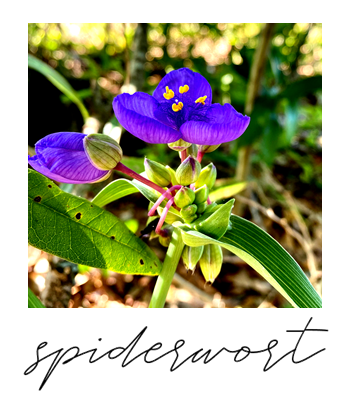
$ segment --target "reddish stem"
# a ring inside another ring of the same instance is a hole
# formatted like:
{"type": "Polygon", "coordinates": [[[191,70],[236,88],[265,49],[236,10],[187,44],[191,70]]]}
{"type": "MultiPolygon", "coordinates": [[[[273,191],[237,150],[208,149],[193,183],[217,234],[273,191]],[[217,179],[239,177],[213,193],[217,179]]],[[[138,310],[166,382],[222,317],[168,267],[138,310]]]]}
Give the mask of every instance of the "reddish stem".
{"type": "Polygon", "coordinates": [[[198,162],[202,163],[201,162],[205,153],[201,151],[198,151],[197,158],[198,162]]]}
{"type": "Polygon", "coordinates": [[[143,183],[156,190],[162,194],[166,192],[164,189],[147,179],[143,177],[126,166],[119,162],[115,168],[114,169],[123,173],[143,183]]]}
{"type": "Polygon", "coordinates": [[[174,200],[173,196],[167,203],[164,209],[163,210],[162,214],[156,228],[155,232],[160,235],[161,231],[161,228],[164,222],[168,212],[170,208],[174,201],[174,200]]]}
{"type": "Polygon", "coordinates": [[[187,150],[186,148],[185,150],[181,151],[180,154],[181,162],[182,162],[188,157],[187,150]]]}
{"type": "Polygon", "coordinates": [[[211,203],[210,197],[208,196],[207,200],[207,204],[210,205],[211,203]]]}
{"type": "Polygon", "coordinates": [[[173,186],[162,194],[162,196],[158,199],[154,205],[148,213],[148,216],[153,216],[155,213],[157,209],[165,198],[168,198],[169,200],[173,199],[172,205],[174,201],[172,194],[171,196],[171,191],[181,189],[182,186],[180,185],[176,185],[174,186],[173,186]]]}

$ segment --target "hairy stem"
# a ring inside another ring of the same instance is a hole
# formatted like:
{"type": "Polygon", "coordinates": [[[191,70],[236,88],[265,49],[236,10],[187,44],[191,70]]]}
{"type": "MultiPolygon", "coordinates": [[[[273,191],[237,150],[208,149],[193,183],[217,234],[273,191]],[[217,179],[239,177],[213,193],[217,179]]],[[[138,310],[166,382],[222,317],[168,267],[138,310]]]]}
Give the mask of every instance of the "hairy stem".
{"type": "Polygon", "coordinates": [[[179,261],[183,250],[184,246],[180,230],[175,228],[173,232],[171,241],[168,248],[166,256],[164,261],[162,270],[157,280],[152,296],[149,308],[163,308],[165,303],[168,291],[171,284],[179,261]]]}

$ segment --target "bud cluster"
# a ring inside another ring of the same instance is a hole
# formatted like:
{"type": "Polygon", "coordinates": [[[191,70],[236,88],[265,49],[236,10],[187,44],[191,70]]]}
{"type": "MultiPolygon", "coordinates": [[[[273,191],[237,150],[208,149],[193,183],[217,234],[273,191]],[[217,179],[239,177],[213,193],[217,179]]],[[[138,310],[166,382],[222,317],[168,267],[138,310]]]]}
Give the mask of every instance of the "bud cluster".
{"type": "MultiPolygon", "coordinates": [[[[168,187],[167,193],[167,197],[162,196],[150,211],[149,215],[153,215],[156,209],[161,216],[165,209],[158,205],[164,198],[168,198],[168,206],[170,200],[179,211],[175,211],[177,216],[171,217],[172,213],[167,210],[165,219],[161,217],[168,225],[179,219],[178,216],[186,223],[191,225],[194,230],[202,220],[204,221],[216,212],[222,206],[209,201],[209,193],[215,183],[217,175],[216,167],[211,163],[202,169],[199,161],[197,160],[197,145],[193,144],[188,147],[184,142],[179,140],[170,147],[182,153],[186,149],[187,156],[178,167],[176,171],[169,167],[145,158],[145,169],[147,176],[151,181],[164,188],[168,187]]],[[[212,244],[201,246],[185,246],[182,255],[183,262],[187,270],[194,271],[198,263],[206,281],[212,283],[220,272],[223,260],[221,246],[212,244]]],[[[160,230],[156,230],[161,244],[166,247],[170,244],[171,233],[165,226],[160,230]]],[[[201,150],[207,147],[198,147],[201,150]]]]}

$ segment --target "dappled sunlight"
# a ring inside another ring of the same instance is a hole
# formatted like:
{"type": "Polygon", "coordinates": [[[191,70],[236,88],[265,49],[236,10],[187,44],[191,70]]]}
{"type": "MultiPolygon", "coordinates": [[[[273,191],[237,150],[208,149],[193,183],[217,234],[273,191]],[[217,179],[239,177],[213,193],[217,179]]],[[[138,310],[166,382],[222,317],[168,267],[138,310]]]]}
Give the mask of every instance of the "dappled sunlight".
{"type": "MultiPolygon", "coordinates": [[[[28,23],[28,51],[32,62],[29,68],[29,151],[31,158],[36,155],[34,145],[49,134],[68,131],[88,135],[102,133],[118,142],[123,152],[121,165],[128,166],[130,171],[122,175],[120,164],[110,166],[107,179],[98,178],[99,183],[81,184],[54,182],[62,191],[91,202],[105,187],[114,186],[115,200],[109,199],[103,208],[118,218],[128,229],[121,241],[126,243],[131,234],[142,245],[150,248],[157,259],[163,262],[172,230],[168,205],[168,223],[161,221],[164,206],[157,211],[153,200],[147,201],[142,192],[122,193],[135,184],[125,182],[121,189],[115,181],[132,178],[131,170],[144,175],[145,167],[144,160],[160,163],[169,171],[179,167],[188,154],[198,158],[198,143],[202,168],[214,161],[218,178],[208,191],[203,205],[222,204],[235,198],[232,214],[246,219],[265,231],[296,260],[317,291],[321,294],[322,236],[321,201],[322,183],[322,23],[147,23],[28,23]],[[246,131],[237,139],[221,143],[218,149],[209,150],[192,131],[204,124],[210,137],[209,144],[218,144],[209,127],[226,123],[226,130],[230,132],[234,110],[245,119],[250,117],[246,131]],[[162,85],[166,75],[181,68],[187,68],[201,75],[209,84],[207,92],[200,94],[201,81],[195,86],[186,81],[187,76],[174,88],[170,83],[162,85]],[[124,97],[130,97],[125,120],[114,113],[113,103],[124,97]],[[173,142],[167,139],[155,144],[150,143],[165,131],[173,137],[186,139],[173,142]],[[127,123],[134,115],[136,127],[150,139],[138,137],[127,123]],[[195,142],[182,153],[169,148],[167,142],[178,149],[195,142]],[[157,90],[159,101],[149,98],[162,80],[161,89],[157,90]],[[196,121],[187,132],[183,137],[183,124],[196,121]],[[149,119],[158,122],[148,134],[149,119]],[[264,39],[266,43],[260,57],[256,55],[264,39]],[[209,98],[215,106],[207,110],[209,98]],[[143,101],[130,101],[135,97],[143,97],[143,101]],[[38,67],[32,66],[34,61],[41,61],[38,67]],[[155,216],[147,216],[152,209],[155,216]]],[[[159,271],[136,274],[127,268],[127,254],[121,273],[111,271],[122,257],[115,255],[110,264],[98,265],[102,259],[86,267],[28,246],[28,280],[30,289],[48,308],[148,308],[159,271]]],[[[165,308],[287,308],[291,304],[254,269],[227,249],[223,249],[221,273],[209,284],[198,263],[193,273],[180,260],[166,298],[165,308]]],[[[178,182],[178,173],[170,174],[165,186],[159,186],[158,197],[178,182]]],[[[142,254],[136,261],[137,267],[143,266],[142,254]]],[[[177,192],[175,188],[169,190],[171,201],[177,192]]],[[[80,220],[82,210],[72,218],[80,220]]],[[[189,182],[188,187],[194,187],[194,182],[189,182]]]]}

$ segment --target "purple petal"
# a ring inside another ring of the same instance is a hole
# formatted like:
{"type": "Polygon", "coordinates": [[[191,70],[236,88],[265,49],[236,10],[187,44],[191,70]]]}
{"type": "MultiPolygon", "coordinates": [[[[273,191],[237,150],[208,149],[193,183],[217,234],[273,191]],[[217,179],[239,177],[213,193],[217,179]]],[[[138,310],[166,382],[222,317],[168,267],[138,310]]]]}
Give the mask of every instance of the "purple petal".
{"type": "Polygon", "coordinates": [[[184,97],[185,101],[189,101],[193,103],[200,97],[208,96],[205,101],[205,105],[210,105],[212,100],[212,91],[210,86],[208,82],[201,74],[194,72],[187,68],[182,68],[180,69],[171,71],[163,78],[155,90],[153,96],[159,103],[168,101],[162,96],[166,91],[166,86],[168,86],[174,93],[177,98],[184,97]],[[179,91],[180,86],[184,86],[185,85],[189,85],[189,89],[186,93],[180,94],[179,91]]]}
{"type": "Polygon", "coordinates": [[[212,104],[205,114],[206,118],[205,121],[189,121],[183,124],[180,129],[181,132],[185,141],[201,145],[215,145],[234,140],[241,136],[249,125],[250,118],[239,113],[229,104],[222,105],[218,104],[212,104]]]}
{"type": "Polygon", "coordinates": [[[181,138],[181,133],[166,125],[157,120],[154,114],[156,110],[160,112],[160,107],[157,101],[151,96],[141,92],[137,92],[132,95],[124,93],[116,97],[113,102],[113,107],[116,117],[122,126],[133,135],[142,140],[149,143],[168,143],[173,142],[181,138]]]}
{"type": "Polygon", "coordinates": [[[39,141],[35,146],[37,155],[28,158],[29,163],[35,170],[56,181],[66,183],[91,183],[96,182],[107,175],[109,171],[103,171],[96,168],[91,164],[83,148],[83,139],[87,136],[81,133],[63,132],[48,135],[39,141]]]}

